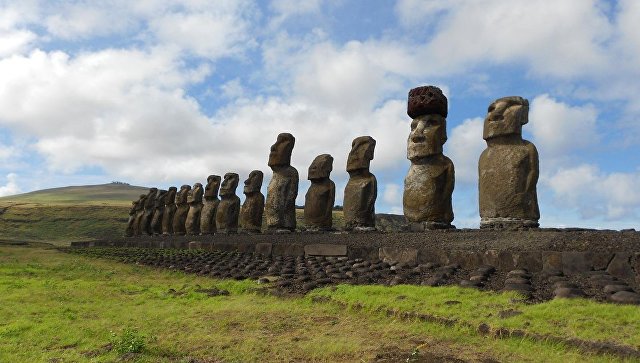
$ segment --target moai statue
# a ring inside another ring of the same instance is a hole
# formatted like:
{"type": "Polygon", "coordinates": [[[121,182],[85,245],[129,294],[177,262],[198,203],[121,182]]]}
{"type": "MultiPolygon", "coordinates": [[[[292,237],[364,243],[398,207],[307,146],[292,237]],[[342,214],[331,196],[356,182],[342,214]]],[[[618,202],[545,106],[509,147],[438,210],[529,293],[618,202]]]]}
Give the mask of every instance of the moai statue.
{"type": "Polygon", "coordinates": [[[175,203],[177,188],[172,186],[168,190],[167,194],[165,196],[164,200],[165,206],[162,221],[162,235],[168,235],[173,234],[173,220],[176,210],[176,205],[175,203]]]}
{"type": "Polygon", "coordinates": [[[133,224],[133,232],[134,236],[138,236],[142,235],[142,224],[145,211],[144,206],[146,202],[147,195],[145,194],[140,195],[136,205],[135,214],[135,218],[133,224]]]}
{"type": "Polygon", "coordinates": [[[456,228],[450,224],[454,218],[452,206],[452,195],[454,187],[454,166],[451,160],[443,155],[443,146],[447,139],[446,127],[447,105],[447,99],[439,88],[432,86],[425,86],[412,89],[409,93],[407,114],[412,118],[411,131],[408,139],[407,158],[412,162],[404,183],[403,207],[404,214],[410,225],[412,230],[439,229],[456,228]]]}
{"type": "Polygon", "coordinates": [[[277,232],[294,231],[296,227],[296,219],[295,202],[297,197],[299,178],[297,170],[290,165],[291,155],[295,142],[295,138],[290,133],[282,133],[278,135],[276,143],[272,145],[269,156],[268,165],[273,171],[273,175],[268,187],[265,210],[267,228],[277,232]]]}
{"type": "Polygon", "coordinates": [[[243,193],[244,193],[246,197],[240,211],[239,223],[242,231],[252,233],[261,233],[263,213],[264,212],[265,198],[260,190],[263,182],[263,172],[259,170],[253,170],[245,181],[243,193]]]}
{"type": "Polygon", "coordinates": [[[217,232],[222,233],[236,233],[238,228],[238,222],[240,207],[240,198],[235,194],[239,181],[239,175],[235,173],[226,173],[220,189],[220,195],[221,199],[216,212],[216,224],[217,232]]]}
{"type": "Polygon", "coordinates": [[[154,207],[153,217],[152,217],[150,229],[154,235],[162,234],[162,221],[164,212],[165,204],[165,199],[167,194],[167,190],[158,190],[155,198],[154,207]]]}
{"type": "Polygon", "coordinates": [[[201,183],[195,183],[193,187],[187,194],[187,202],[189,206],[189,209],[185,223],[185,229],[187,234],[192,235],[200,235],[200,216],[203,205],[202,201],[204,192],[203,187],[201,183]]]}
{"type": "Polygon", "coordinates": [[[137,205],[138,205],[138,200],[131,202],[132,207],[130,208],[129,213],[129,218],[127,224],[127,226],[125,232],[125,237],[131,237],[134,235],[137,205]]]}
{"type": "Polygon", "coordinates": [[[312,182],[305,196],[304,217],[305,224],[308,230],[317,230],[324,231],[332,229],[332,214],[335,198],[335,184],[329,177],[332,170],[333,158],[330,154],[323,154],[316,157],[313,161],[308,170],[308,179],[312,182]]]}
{"type": "Polygon", "coordinates": [[[174,217],[172,222],[173,234],[180,235],[186,234],[186,230],[185,225],[187,217],[189,210],[189,205],[187,202],[188,193],[191,189],[191,186],[187,185],[182,185],[180,189],[177,193],[175,199],[176,210],[174,214],[174,217]]]}
{"type": "Polygon", "coordinates": [[[480,156],[478,169],[479,173],[479,210],[481,219],[480,228],[502,228],[539,227],[538,221],[540,216],[536,189],[539,173],[539,164],[538,153],[535,146],[531,142],[522,139],[521,131],[523,125],[528,122],[528,101],[521,97],[514,96],[497,99],[490,105],[484,123],[483,137],[487,143],[487,147],[480,156]]]}
{"type": "Polygon", "coordinates": [[[218,191],[221,181],[221,177],[217,175],[210,175],[207,179],[207,184],[204,193],[204,204],[200,216],[200,234],[204,235],[208,234],[212,234],[216,232],[215,218],[216,212],[219,202],[218,195],[218,191]]]}
{"type": "Polygon", "coordinates": [[[348,156],[346,169],[349,174],[349,179],[345,188],[344,194],[343,209],[345,225],[345,230],[367,231],[371,231],[375,230],[375,203],[377,196],[377,181],[374,175],[369,170],[371,160],[373,160],[376,142],[371,136],[361,136],[354,139],[352,143],[352,148],[348,156]]]}
{"type": "Polygon", "coordinates": [[[157,191],[157,188],[150,188],[144,203],[144,213],[141,220],[140,224],[140,228],[141,234],[152,235],[153,233],[151,229],[151,223],[153,216],[157,191]]]}

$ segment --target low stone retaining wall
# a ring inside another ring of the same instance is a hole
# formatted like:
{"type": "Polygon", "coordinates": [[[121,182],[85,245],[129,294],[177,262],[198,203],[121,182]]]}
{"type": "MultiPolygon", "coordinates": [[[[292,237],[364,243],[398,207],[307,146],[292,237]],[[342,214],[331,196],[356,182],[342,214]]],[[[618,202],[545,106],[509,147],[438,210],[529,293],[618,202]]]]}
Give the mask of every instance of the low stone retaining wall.
{"type": "Polygon", "coordinates": [[[640,231],[605,231],[574,229],[543,229],[523,231],[463,230],[430,231],[421,233],[382,233],[378,232],[362,233],[302,233],[280,234],[219,234],[204,236],[150,236],[72,243],[72,247],[91,247],[96,246],[197,249],[251,252],[274,256],[329,256],[371,259],[385,259],[411,265],[433,262],[443,265],[455,263],[470,269],[485,265],[491,265],[500,270],[506,271],[521,268],[534,272],[545,270],[558,270],[568,275],[595,270],[603,270],[616,277],[640,284],[640,231]]]}

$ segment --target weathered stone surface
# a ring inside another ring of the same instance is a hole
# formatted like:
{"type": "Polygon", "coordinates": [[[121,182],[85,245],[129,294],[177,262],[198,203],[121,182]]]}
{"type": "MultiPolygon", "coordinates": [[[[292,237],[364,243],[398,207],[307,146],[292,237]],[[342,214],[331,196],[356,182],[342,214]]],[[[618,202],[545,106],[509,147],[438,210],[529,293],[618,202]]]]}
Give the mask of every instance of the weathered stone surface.
{"type": "Polygon", "coordinates": [[[347,245],[327,244],[310,244],[304,246],[305,256],[347,256],[347,245]]]}
{"type": "Polygon", "coordinates": [[[271,256],[272,252],[272,246],[274,246],[270,243],[257,243],[255,246],[255,253],[260,254],[266,256],[271,256]]]}
{"type": "Polygon", "coordinates": [[[617,303],[628,304],[640,305],[640,294],[634,292],[624,291],[620,291],[613,294],[609,297],[610,300],[617,303]]]}
{"type": "Polygon", "coordinates": [[[244,187],[243,192],[246,197],[240,211],[240,219],[239,223],[242,230],[246,232],[257,233],[261,233],[265,201],[265,196],[260,192],[263,180],[263,173],[259,170],[253,170],[249,175],[248,179],[244,183],[244,187]]]}
{"type": "Polygon", "coordinates": [[[267,228],[271,230],[287,230],[294,231],[296,227],[295,200],[297,199],[299,178],[297,170],[290,165],[291,154],[295,143],[295,138],[290,133],[282,133],[278,135],[276,143],[271,148],[268,165],[273,170],[273,175],[268,187],[264,213],[266,217],[267,228]]]}
{"type": "Polygon", "coordinates": [[[142,204],[145,197],[145,195],[140,195],[139,199],[135,201],[132,201],[132,206],[129,211],[129,217],[126,228],[125,233],[125,237],[131,237],[135,235],[137,227],[136,226],[136,222],[137,212],[140,208],[139,206],[142,201],[142,204]]]}
{"type": "Polygon", "coordinates": [[[331,230],[332,226],[332,215],[335,198],[335,184],[329,177],[332,170],[333,158],[330,154],[322,154],[315,158],[309,168],[308,173],[308,179],[312,182],[305,196],[304,215],[305,226],[310,230],[331,230]]]}
{"type": "Polygon", "coordinates": [[[542,251],[542,258],[543,270],[555,270],[562,271],[562,253],[555,251],[542,251]]]}
{"type": "Polygon", "coordinates": [[[345,226],[345,230],[351,230],[361,227],[370,227],[375,228],[375,202],[377,198],[377,181],[374,175],[370,171],[370,163],[373,159],[376,142],[371,136],[361,136],[356,138],[352,142],[352,148],[348,156],[346,169],[349,174],[349,179],[345,187],[344,194],[343,209],[345,226]]]}
{"type": "Polygon", "coordinates": [[[585,295],[583,291],[579,289],[575,288],[565,287],[561,287],[556,289],[555,289],[553,294],[555,298],[578,298],[585,297],[585,295]]]}
{"type": "Polygon", "coordinates": [[[193,187],[187,194],[187,201],[189,208],[186,219],[185,224],[186,233],[190,235],[196,235],[200,234],[200,216],[203,205],[202,200],[204,191],[201,183],[195,183],[193,187]]]}
{"type": "Polygon", "coordinates": [[[483,260],[482,255],[480,252],[465,250],[452,250],[448,252],[448,263],[459,263],[462,267],[470,269],[479,267],[483,264],[483,260]]]}
{"type": "Polygon", "coordinates": [[[489,107],[488,113],[485,119],[483,137],[487,143],[487,147],[480,156],[478,169],[479,173],[479,207],[481,219],[481,228],[537,227],[540,216],[537,199],[536,188],[539,172],[538,152],[533,144],[523,139],[521,135],[522,126],[528,122],[528,101],[520,97],[514,96],[501,98],[493,102],[489,107]]]}
{"type": "Polygon", "coordinates": [[[416,265],[417,263],[418,250],[413,248],[404,248],[384,247],[380,247],[379,250],[379,259],[382,260],[392,261],[396,262],[400,264],[412,265],[416,265]]]}
{"type": "Polygon", "coordinates": [[[610,262],[614,256],[614,253],[607,252],[593,251],[589,251],[587,258],[593,270],[606,270],[610,262]]]}
{"type": "Polygon", "coordinates": [[[409,94],[408,114],[412,117],[411,130],[407,143],[407,158],[412,162],[404,183],[403,205],[404,215],[410,223],[423,223],[426,229],[450,228],[454,217],[451,199],[454,186],[455,173],[453,164],[450,159],[443,155],[443,146],[447,139],[446,126],[446,98],[437,87],[427,86],[411,90],[409,94]]]}
{"type": "Polygon", "coordinates": [[[166,194],[164,200],[165,206],[162,221],[162,233],[166,235],[173,233],[173,220],[175,213],[176,209],[176,205],[175,203],[177,188],[172,186],[168,190],[166,194]]]}
{"type": "Polygon", "coordinates": [[[305,253],[303,244],[289,243],[276,243],[278,244],[273,244],[272,249],[272,255],[279,256],[304,256],[305,253]]]}
{"type": "Polygon", "coordinates": [[[157,192],[157,188],[150,188],[145,199],[144,204],[144,212],[140,220],[139,225],[139,230],[140,234],[145,235],[152,235],[153,233],[151,229],[151,222],[153,215],[155,203],[155,200],[157,192]]]}
{"type": "Polygon", "coordinates": [[[220,189],[220,195],[221,199],[216,212],[216,228],[219,233],[236,233],[238,228],[238,223],[240,207],[240,198],[235,194],[239,181],[239,175],[235,173],[226,173],[220,189]]]}
{"type": "Polygon", "coordinates": [[[587,258],[587,253],[585,252],[564,251],[562,254],[562,270],[565,275],[570,275],[587,271],[592,270],[587,258]]]}
{"type": "Polygon", "coordinates": [[[611,275],[616,277],[625,279],[634,277],[634,272],[631,265],[631,260],[632,254],[625,252],[616,253],[614,257],[609,264],[606,271],[611,275]]]}
{"type": "Polygon", "coordinates": [[[633,292],[633,289],[627,285],[621,284],[609,284],[604,287],[603,291],[606,293],[612,294],[621,291],[628,291],[633,292]]]}
{"type": "Polygon", "coordinates": [[[165,204],[165,199],[167,194],[167,190],[158,190],[155,198],[153,215],[151,221],[150,229],[154,235],[161,234],[162,232],[162,221],[164,212],[165,204]]]}
{"type": "Polygon", "coordinates": [[[525,269],[532,272],[537,272],[543,270],[542,255],[540,252],[526,251],[517,253],[514,257],[515,267],[518,268],[525,269]]]}
{"type": "Polygon", "coordinates": [[[180,189],[177,193],[175,199],[176,209],[172,223],[173,233],[179,235],[184,235],[186,231],[185,225],[189,209],[189,205],[187,202],[188,193],[191,189],[191,185],[182,185],[180,189]]]}
{"type": "Polygon", "coordinates": [[[208,234],[212,234],[216,232],[216,226],[215,217],[218,205],[220,201],[218,198],[218,191],[221,181],[221,177],[217,175],[209,175],[207,179],[207,184],[205,188],[203,205],[200,216],[200,233],[204,235],[208,234]]]}

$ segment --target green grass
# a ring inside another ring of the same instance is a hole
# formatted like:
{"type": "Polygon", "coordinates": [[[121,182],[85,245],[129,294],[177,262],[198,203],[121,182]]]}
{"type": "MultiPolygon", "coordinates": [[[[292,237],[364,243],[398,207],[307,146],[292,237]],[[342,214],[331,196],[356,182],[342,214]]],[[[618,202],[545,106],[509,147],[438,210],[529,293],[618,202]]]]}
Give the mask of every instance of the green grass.
{"type": "MultiPolygon", "coordinates": [[[[615,360],[608,356],[585,355],[562,345],[515,338],[495,339],[478,335],[473,328],[460,325],[451,327],[389,316],[372,308],[379,306],[449,315],[473,323],[480,321],[493,323],[498,320],[487,315],[508,307],[524,311],[522,315],[502,321],[505,326],[523,324],[526,319],[533,329],[542,329],[543,321],[572,317],[575,330],[587,326],[579,322],[600,309],[613,312],[594,315],[595,324],[622,327],[606,339],[629,344],[638,337],[637,312],[625,307],[580,302],[576,307],[558,302],[535,305],[510,304],[511,295],[498,295],[458,289],[397,286],[392,288],[371,286],[338,286],[335,291],[319,290],[306,297],[278,297],[262,293],[262,286],[250,281],[216,280],[202,277],[62,253],[54,249],[0,246],[0,362],[18,362],[76,361],[111,362],[121,359],[150,362],[224,361],[229,362],[276,361],[373,361],[378,357],[394,356],[391,361],[405,361],[415,352],[414,357],[430,358],[447,356],[474,360],[574,362],[615,360]],[[113,334],[126,342],[142,342],[142,353],[119,354],[115,348],[113,334]],[[364,310],[350,309],[336,304],[312,302],[312,296],[329,295],[335,300],[366,305],[364,310]],[[210,297],[198,290],[215,287],[229,291],[231,295],[210,297]],[[448,298],[460,301],[458,305],[441,306],[448,298]]],[[[568,326],[553,333],[579,336],[568,326]]]]}

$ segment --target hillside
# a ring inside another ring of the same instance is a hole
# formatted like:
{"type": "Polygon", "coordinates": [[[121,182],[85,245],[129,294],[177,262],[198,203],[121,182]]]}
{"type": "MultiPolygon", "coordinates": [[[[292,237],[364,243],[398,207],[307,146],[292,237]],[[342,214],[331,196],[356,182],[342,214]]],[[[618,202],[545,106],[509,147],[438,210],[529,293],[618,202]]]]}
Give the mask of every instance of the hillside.
{"type": "Polygon", "coordinates": [[[140,194],[145,194],[149,191],[147,187],[133,186],[127,184],[109,183],[109,184],[77,186],[72,186],[40,190],[27,193],[3,197],[0,198],[0,204],[13,203],[63,204],[86,203],[94,204],[98,203],[119,204],[130,205],[131,201],[138,199],[140,194]]]}

